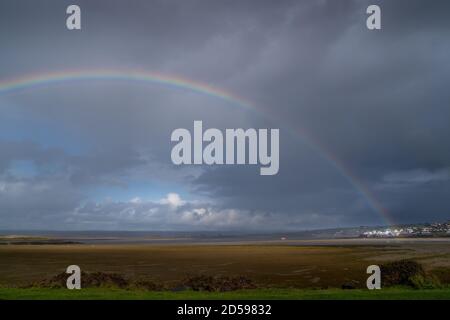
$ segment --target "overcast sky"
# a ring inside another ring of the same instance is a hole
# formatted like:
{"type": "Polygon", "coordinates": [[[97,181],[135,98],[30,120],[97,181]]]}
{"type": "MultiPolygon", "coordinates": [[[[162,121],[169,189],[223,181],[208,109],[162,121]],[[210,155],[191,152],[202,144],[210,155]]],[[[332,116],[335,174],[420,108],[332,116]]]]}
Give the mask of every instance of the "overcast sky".
{"type": "Polygon", "coordinates": [[[350,0],[236,1],[213,0],[47,1],[1,0],[0,5],[0,81],[68,70],[135,70],[174,75],[219,88],[250,101],[258,110],[249,110],[211,96],[157,84],[107,80],[90,80],[55,83],[2,92],[0,88],[0,229],[143,230],[239,230],[301,229],[449,220],[450,216],[450,1],[354,1],[350,0]],[[177,128],[193,129],[193,120],[202,120],[204,128],[280,128],[280,172],[273,176],[259,176],[259,166],[176,166],[172,164],[170,133],[177,128]],[[382,31],[369,31],[366,27],[366,9],[369,4],[380,4],[382,11],[382,31]],[[82,31],[67,31],[65,23],[67,6],[74,3],[81,7],[82,31]]]}

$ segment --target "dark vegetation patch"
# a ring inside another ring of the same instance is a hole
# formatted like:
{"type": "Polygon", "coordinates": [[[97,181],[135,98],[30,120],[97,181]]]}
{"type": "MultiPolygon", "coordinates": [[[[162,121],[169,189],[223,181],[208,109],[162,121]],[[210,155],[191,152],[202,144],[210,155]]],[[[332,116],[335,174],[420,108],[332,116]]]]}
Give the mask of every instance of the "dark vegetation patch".
{"type": "Polygon", "coordinates": [[[198,291],[205,291],[218,292],[231,291],[245,289],[253,289],[257,287],[250,279],[243,276],[232,277],[228,276],[212,276],[200,275],[198,276],[190,276],[182,281],[181,285],[191,290],[198,291]]]}
{"type": "MultiPolygon", "coordinates": [[[[259,287],[250,278],[243,276],[221,276],[199,275],[190,275],[181,280],[168,284],[158,283],[150,280],[138,278],[132,279],[123,275],[118,273],[91,272],[81,272],[81,284],[82,288],[105,288],[136,289],[147,291],[185,291],[190,290],[195,291],[218,292],[223,292],[250,289],[254,289],[259,287]]],[[[426,272],[422,265],[416,261],[412,260],[398,260],[380,265],[381,273],[382,287],[403,286],[407,286],[418,289],[430,289],[442,287],[438,276],[434,273],[430,273],[426,272]]],[[[66,288],[66,282],[69,275],[64,272],[51,277],[31,284],[25,287],[52,288],[66,288]]],[[[365,283],[354,280],[349,280],[340,287],[343,289],[356,289],[365,288],[365,283]]]]}
{"type": "Polygon", "coordinates": [[[344,283],[341,287],[343,289],[354,289],[363,288],[363,287],[360,282],[355,280],[351,280],[344,283]]]}
{"type": "Polygon", "coordinates": [[[447,267],[438,267],[436,268],[435,268],[431,271],[432,275],[436,277],[444,284],[450,284],[450,269],[447,267]]]}
{"type": "MultiPolygon", "coordinates": [[[[228,276],[210,276],[200,275],[188,276],[184,279],[171,285],[165,285],[144,279],[138,279],[134,280],[117,273],[90,272],[81,272],[81,288],[109,288],[132,289],[139,289],[149,291],[161,291],[165,290],[178,291],[192,290],[197,291],[222,292],[246,289],[253,289],[257,287],[251,279],[241,276],[232,277],[228,276]]],[[[66,283],[67,279],[70,275],[64,272],[56,275],[50,278],[27,285],[26,287],[51,288],[66,288],[66,283]]]]}
{"type": "MultiPolygon", "coordinates": [[[[130,285],[130,282],[121,275],[116,273],[111,273],[95,272],[91,273],[85,272],[81,272],[81,281],[82,287],[87,288],[109,287],[126,288],[130,285]]],[[[62,272],[50,278],[37,282],[31,284],[30,287],[57,288],[66,288],[66,283],[67,279],[70,275],[64,272],[62,272]]]]}
{"type": "MultiPolygon", "coordinates": [[[[428,289],[441,288],[441,278],[442,274],[448,274],[448,269],[444,268],[438,272],[435,271],[431,272],[427,272],[419,262],[409,259],[394,261],[380,265],[381,277],[381,288],[388,287],[405,286],[417,289],[428,289]]],[[[341,289],[366,289],[366,283],[355,280],[348,280],[341,285],[341,289]]]]}
{"type": "Polygon", "coordinates": [[[381,271],[382,287],[397,286],[410,286],[419,289],[429,289],[439,287],[441,286],[439,279],[436,275],[427,273],[421,264],[413,260],[400,260],[387,263],[380,266],[381,271]]]}

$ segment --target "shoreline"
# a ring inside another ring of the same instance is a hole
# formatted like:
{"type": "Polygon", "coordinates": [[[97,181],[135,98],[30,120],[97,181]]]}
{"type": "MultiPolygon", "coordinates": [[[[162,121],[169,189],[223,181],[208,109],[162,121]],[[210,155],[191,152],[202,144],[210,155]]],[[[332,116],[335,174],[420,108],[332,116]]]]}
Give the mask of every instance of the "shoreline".
{"type": "Polygon", "coordinates": [[[298,246],[339,246],[390,245],[403,244],[450,243],[450,237],[436,237],[424,238],[420,237],[414,238],[345,238],[323,239],[288,239],[284,240],[258,239],[205,239],[183,238],[88,238],[68,237],[60,238],[38,237],[34,236],[28,237],[23,236],[11,237],[4,237],[0,236],[0,245],[17,245],[21,246],[26,245],[34,246],[45,245],[103,245],[115,245],[119,246],[124,245],[136,246],[145,245],[153,246],[164,245],[182,246],[183,245],[275,245],[298,246]]]}

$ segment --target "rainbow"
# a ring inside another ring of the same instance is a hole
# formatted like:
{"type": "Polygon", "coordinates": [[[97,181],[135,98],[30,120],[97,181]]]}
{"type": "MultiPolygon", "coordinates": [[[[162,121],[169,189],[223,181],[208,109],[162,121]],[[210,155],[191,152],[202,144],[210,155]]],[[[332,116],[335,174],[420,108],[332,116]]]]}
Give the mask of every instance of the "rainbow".
{"type": "Polygon", "coordinates": [[[150,83],[181,89],[192,91],[223,100],[228,102],[232,105],[237,105],[246,108],[254,108],[250,102],[244,99],[219,88],[178,76],[165,74],[154,72],[145,72],[129,70],[119,70],[97,69],[95,70],[84,70],[68,71],[31,75],[29,75],[5,81],[0,81],[0,94],[9,93],[26,89],[32,87],[47,86],[58,83],[65,82],[87,81],[91,80],[120,81],[150,83]]]}
{"type": "MultiPolygon", "coordinates": [[[[0,94],[6,94],[37,87],[47,87],[54,84],[70,82],[99,80],[110,81],[123,81],[155,84],[173,88],[191,91],[226,101],[231,105],[262,112],[254,104],[243,98],[222,89],[200,82],[178,76],[165,74],[154,72],[145,72],[133,70],[103,69],[96,69],[94,70],[84,70],[66,71],[28,75],[18,78],[0,81],[0,94]]],[[[360,179],[347,167],[339,160],[337,156],[330,152],[318,141],[312,137],[304,130],[290,127],[288,130],[303,140],[336,169],[364,198],[371,209],[375,212],[389,225],[395,224],[394,223],[387,211],[360,179]]]]}

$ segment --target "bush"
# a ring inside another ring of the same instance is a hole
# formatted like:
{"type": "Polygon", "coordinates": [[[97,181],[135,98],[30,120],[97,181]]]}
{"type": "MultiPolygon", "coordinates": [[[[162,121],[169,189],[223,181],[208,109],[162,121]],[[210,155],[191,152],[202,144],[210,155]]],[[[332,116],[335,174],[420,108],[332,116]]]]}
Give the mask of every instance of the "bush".
{"type": "MultiPolygon", "coordinates": [[[[81,272],[81,288],[98,287],[110,287],[125,288],[130,285],[129,281],[121,275],[116,273],[112,273],[94,272],[93,273],[81,272]]],[[[34,283],[30,286],[36,287],[53,288],[66,288],[66,283],[67,279],[70,275],[64,272],[58,274],[51,278],[40,281],[40,282],[34,283]]]]}
{"type": "Polygon", "coordinates": [[[202,275],[198,276],[193,276],[189,277],[182,281],[181,286],[195,291],[231,291],[245,289],[253,289],[257,286],[249,279],[242,276],[234,277],[226,277],[228,276],[217,277],[202,275]]]}
{"type": "MultiPolygon", "coordinates": [[[[101,287],[108,288],[137,289],[149,291],[159,291],[171,289],[174,291],[191,290],[198,291],[230,291],[244,289],[252,289],[256,287],[251,280],[241,276],[235,277],[204,276],[204,275],[188,277],[182,281],[176,283],[174,287],[162,285],[145,279],[129,279],[118,273],[112,273],[94,272],[90,273],[81,271],[81,288],[96,288],[101,287]]],[[[63,272],[52,277],[32,284],[25,287],[56,288],[66,288],[66,284],[67,278],[71,275],[63,272]]]]}
{"type": "Polygon", "coordinates": [[[388,263],[380,266],[382,281],[382,286],[389,286],[404,285],[419,289],[429,289],[441,287],[439,279],[436,276],[427,274],[421,264],[412,260],[401,260],[388,263]]]}
{"type": "Polygon", "coordinates": [[[158,284],[152,281],[146,280],[138,280],[132,283],[132,287],[135,288],[144,290],[149,291],[161,291],[166,289],[162,284],[158,284]]]}
{"type": "Polygon", "coordinates": [[[355,280],[350,280],[352,281],[348,281],[343,284],[342,284],[341,288],[344,289],[354,289],[361,288],[361,286],[360,282],[355,280]]]}
{"type": "Polygon", "coordinates": [[[439,279],[434,275],[427,275],[423,276],[421,275],[417,275],[410,278],[410,279],[412,286],[416,289],[437,289],[442,287],[442,286],[439,279]]]}
{"type": "Polygon", "coordinates": [[[401,260],[388,263],[380,266],[381,271],[382,283],[383,286],[388,286],[403,285],[412,286],[412,282],[411,278],[416,276],[425,276],[425,272],[422,265],[415,261],[411,260],[401,260]]]}

